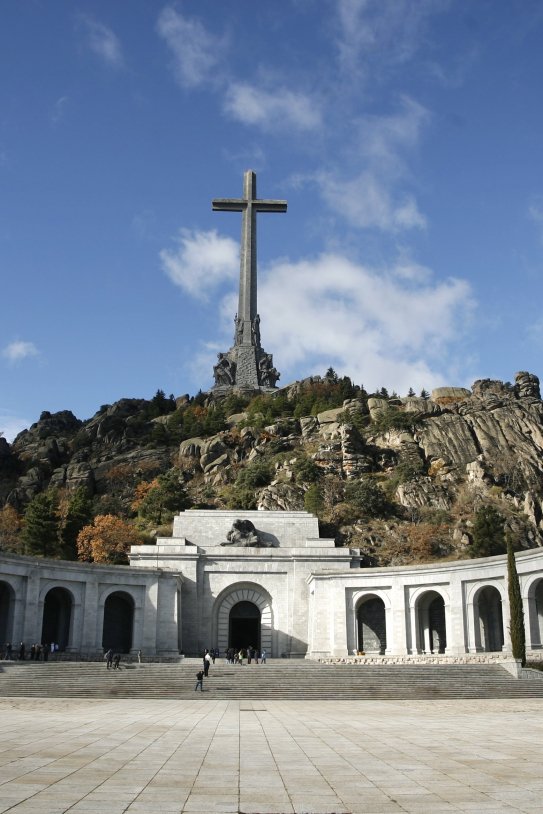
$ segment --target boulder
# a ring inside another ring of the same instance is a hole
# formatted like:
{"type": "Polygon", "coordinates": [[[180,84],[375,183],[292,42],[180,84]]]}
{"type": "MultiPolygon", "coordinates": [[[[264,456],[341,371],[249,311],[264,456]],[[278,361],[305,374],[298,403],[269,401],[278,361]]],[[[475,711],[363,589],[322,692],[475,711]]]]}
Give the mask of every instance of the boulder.
{"type": "Polygon", "coordinates": [[[377,420],[380,415],[382,411],[385,411],[389,409],[388,401],[383,398],[372,398],[374,397],[368,399],[367,403],[369,412],[372,420],[377,420]]]}
{"type": "Polygon", "coordinates": [[[432,390],[432,391],[430,400],[440,405],[446,405],[451,404],[469,399],[472,396],[471,391],[465,388],[455,387],[442,387],[432,390]]]}
{"type": "Polygon", "coordinates": [[[534,398],[538,400],[541,398],[540,393],[540,385],[539,378],[535,375],[524,371],[516,373],[515,378],[515,390],[520,398],[534,398]]]}
{"type": "Polygon", "coordinates": [[[404,412],[413,413],[423,415],[438,415],[442,412],[441,407],[430,399],[426,399],[414,396],[415,397],[406,397],[401,399],[401,402],[404,412]]]}
{"type": "Polygon", "coordinates": [[[201,449],[204,443],[205,443],[203,439],[199,437],[195,437],[193,438],[187,439],[181,442],[179,448],[179,457],[184,458],[188,457],[193,458],[199,458],[201,454],[201,449]]]}
{"type": "Polygon", "coordinates": [[[317,420],[320,426],[321,425],[329,424],[337,422],[338,416],[344,411],[344,407],[338,407],[336,408],[330,409],[322,412],[317,415],[317,420]]]}
{"type": "Polygon", "coordinates": [[[396,494],[398,500],[404,507],[411,508],[435,508],[447,510],[452,506],[452,500],[450,494],[444,486],[436,484],[430,477],[423,476],[402,484],[397,487],[396,494]]]}
{"type": "Polygon", "coordinates": [[[278,482],[263,488],[259,495],[257,508],[260,510],[277,511],[296,511],[303,510],[304,506],[304,491],[301,487],[288,483],[278,482]]]}
{"type": "Polygon", "coordinates": [[[247,420],[248,414],[247,412],[242,412],[240,413],[232,414],[225,419],[225,422],[228,428],[231,429],[237,426],[244,421],[247,420]]]}

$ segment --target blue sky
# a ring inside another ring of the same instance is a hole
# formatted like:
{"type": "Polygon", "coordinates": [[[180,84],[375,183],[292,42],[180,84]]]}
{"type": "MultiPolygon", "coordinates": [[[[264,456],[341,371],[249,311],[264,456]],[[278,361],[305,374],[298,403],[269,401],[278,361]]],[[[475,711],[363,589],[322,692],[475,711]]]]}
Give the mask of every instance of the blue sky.
{"type": "Polygon", "coordinates": [[[262,344],[281,373],[280,385],[333,367],[369,389],[385,386],[400,393],[447,384],[468,386],[479,377],[511,380],[519,369],[540,374],[543,322],[541,310],[543,251],[543,8],[539,0],[287,0],[276,2],[189,0],[169,4],[154,1],[2,0],[0,35],[1,94],[0,119],[0,428],[9,439],[45,411],[71,410],[82,419],[121,397],[152,397],[158,388],[176,395],[210,388],[216,353],[230,348],[237,300],[239,214],[211,211],[211,198],[240,196],[244,169],[257,171],[259,197],[288,199],[288,213],[259,216],[258,253],[262,344]]]}

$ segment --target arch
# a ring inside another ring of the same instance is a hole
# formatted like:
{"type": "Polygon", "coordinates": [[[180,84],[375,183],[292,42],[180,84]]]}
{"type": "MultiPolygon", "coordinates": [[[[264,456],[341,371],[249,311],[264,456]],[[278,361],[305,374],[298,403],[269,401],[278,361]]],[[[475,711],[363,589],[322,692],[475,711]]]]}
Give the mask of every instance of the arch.
{"type": "Polygon", "coordinates": [[[447,644],[445,601],[441,593],[432,589],[425,591],[419,595],[415,604],[417,643],[417,650],[428,653],[445,653],[447,644]]]}
{"type": "Polygon", "coordinates": [[[64,651],[69,646],[72,623],[73,595],[69,590],[63,587],[58,586],[49,589],[44,597],[41,639],[41,643],[46,644],[56,643],[60,651],[64,651]]]}
{"type": "Polygon", "coordinates": [[[15,592],[13,588],[8,582],[0,581],[0,647],[3,651],[5,644],[12,643],[13,633],[13,624],[15,601],[15,592]]]}
{"type": "Polygon", "coordinates": [[[502,603],[502,597],[500,592],[494,585],[487,585],[480,588],[475,595],[473,604],[474,609],[476,648],[485,652],[493,652],[502,651],[504,642],[502,603]]]}
{"type": "Polygon", "coordinates": [[[387,646],[386,621],[385,603],[381,597],[374,595],[367,595],[358,603],[356,615],[357,619],[357,649],[366,653],[375,653],[384,654],[387,646]]]}
{"type": "Polygon", "coordinates": [[[119,653],[129,653],[132,648],[135,604],[132,595],[125,591],[117,590],[108,594],[104,603],[104,609],[102,639],[102,647],[106,650],[111,649],[119,653]]]}
{"type": "Polygon", "coordinates": [[[537,578],[532,581],[529,587],[527,598],[528,616],[526,627],[530,632],[530,644],[533,649],[540,649],[543,644],[543,578],[537,578]]]}
{"type": "MultiPolygon", "coordinates": [[[[273,655],[272,640],[273,620],[271,598],[264,589],[257,585],[245,584],[230,587],[226,592],[217,599],[216,606],[216,635],[217,645],[222,653],[228,649],[230,632],[230,615],[233,608],[240,603],[248,603],[256,607],[257,611],[260,615],[260,649],[266,649],[268,656],[273,655]]],[[[243,646],[250,644],[257,645],[253,642],[246,642],[243,646]]]]}

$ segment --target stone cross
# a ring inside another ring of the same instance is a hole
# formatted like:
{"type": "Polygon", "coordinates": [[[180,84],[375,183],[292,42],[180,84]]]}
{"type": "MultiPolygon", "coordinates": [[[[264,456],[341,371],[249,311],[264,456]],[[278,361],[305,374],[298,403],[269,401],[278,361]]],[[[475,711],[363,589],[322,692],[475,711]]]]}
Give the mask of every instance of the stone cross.
{"type": "Polygon", "coordinates": [[[236,329],[236,344],[260,344],[259,336],[254,337],[259,331],[254,329],[258,324],[257,301],[256,216],[257,212],[287,212],[287,202],[283,200],[274,200],[256,199],[256,175],[253,171],[249,170],[244,173],[243,190],[243,197],[239,199],[213,199],[212,204],[213,211],[227,211],[242,212],[242,222],[240,256],[240,275],[238,311],[236,329]]]}

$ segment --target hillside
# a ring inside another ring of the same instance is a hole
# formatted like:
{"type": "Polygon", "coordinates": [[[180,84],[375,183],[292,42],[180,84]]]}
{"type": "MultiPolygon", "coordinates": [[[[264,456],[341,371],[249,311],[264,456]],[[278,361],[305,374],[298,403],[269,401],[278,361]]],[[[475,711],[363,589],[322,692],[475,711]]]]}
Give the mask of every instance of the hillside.
{"type": "Polygon", "coordinates": [[[217,400],[206,394],[167,399],[160,390],[152,400],[126,399],[103,407],[89,420],[81,421],[70,412],[45,413],[10,444],[0,439],[0,545],[5,549],[54,556],[76,556],[76,534],[97,515],[120,516],[138,535],[165,533],[174,511],[191,505],[248,509],[307,509],[319,515],[322,533],[336,538],[337,544],[360,549],[365,565],[406,563],[496,553],[503,547],[504,532],[510,534],[517,547],[534,547],[543,542],[543,409],[537,376],[524,372],[516,375],[514,384],[491,380],[477,380],[471,390],[441,387],[429,396],[390,396],[384,390],[370,395],[330,369],[326,376],[309,378],[266,396],[249,399],[234,395],[217,400]],[[32,528],[44,528],[54,543],[47,548],[33,545],[32,528]]]}

